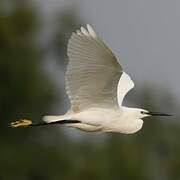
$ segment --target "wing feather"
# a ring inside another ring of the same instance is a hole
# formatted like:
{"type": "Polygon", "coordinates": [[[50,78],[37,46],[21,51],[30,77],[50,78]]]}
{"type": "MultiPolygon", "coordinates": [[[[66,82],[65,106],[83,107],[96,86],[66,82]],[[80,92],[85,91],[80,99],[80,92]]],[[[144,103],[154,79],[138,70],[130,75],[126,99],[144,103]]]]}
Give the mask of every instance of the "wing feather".
{"type": "Polygon", "coordinates": [[[124,72],[123,73],[118,83],[117,94],[118,102],[119,106],[121,106],[124,98],[127,93],[134,87],[134,83],[131,79],[129,75],[124,72]]]}
{"type": "Polygon", "coordinates": [[[115,56],[109,48],[100,40],[91,26],[87,24],[87,29],[81,27],[81,29],[76,31],[76,33],[72,33],[72,35],[68,43],[67,54],[69,58],[69,63],[67,68],[66,77],[66,90],[68,95],[70,99],[72,109],[85,109],[94,106],[98,105],[105,106],[118,105],[117,94],[117,89],[118,83],[123,71],[115,56]]]}

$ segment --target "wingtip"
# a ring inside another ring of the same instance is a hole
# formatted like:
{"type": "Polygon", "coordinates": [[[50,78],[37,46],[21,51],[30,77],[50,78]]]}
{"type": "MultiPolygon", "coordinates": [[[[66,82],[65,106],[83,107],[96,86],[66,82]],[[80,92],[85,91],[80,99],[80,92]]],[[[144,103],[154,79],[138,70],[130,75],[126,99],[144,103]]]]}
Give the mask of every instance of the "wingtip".
{"type": "Polygon", "coordinates": [[[23,127],[27,127],[31,125],[32,123],[32,121],[30,120],[24,119],[23,119],[13,122],[10,123],[10,127],[14,128],[23,127]]]}
{"type": "Polygon", "coordinates": [[[78,36],[83,36],[97,38],[97,35],[94,30],[90,24],[86,24],[86,27],[81,26],[78,30],[76,30],[75,34],[80,35],[78,36]]]}
{"type": "Polygon", "coordinates": [[[80,29],[82,34],[86,35],[84,36],[89,36],[89,32],[82,26],[80,29]]]}
{"type": "Polygon", "coordinates": [[[77,30],[76,33],[77,35],[82,36],[83,36],[83,35],[80,30],[77,30]]]}
{"type": "Polygon", "coordinates": [[[89,27],[92,28],[90,24],[86,24],[87,30],[89,27]]]}
{"type": "Polygon", "coordinates": [[[86,26],[89,33],[94,39],[95,37],[96,39],[97,35],[94,30],[92,26],[89,24],[86,25],[86,26]]]}

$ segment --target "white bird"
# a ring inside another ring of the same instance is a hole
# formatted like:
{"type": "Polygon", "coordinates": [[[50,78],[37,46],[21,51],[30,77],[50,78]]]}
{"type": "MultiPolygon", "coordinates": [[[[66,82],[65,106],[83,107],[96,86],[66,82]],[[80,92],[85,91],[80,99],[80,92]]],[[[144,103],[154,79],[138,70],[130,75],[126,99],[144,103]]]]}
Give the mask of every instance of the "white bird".
{"type": "Polygon", "coordinates": [[[51,116],[45,116],[42,122],[36,124],[31,122],[30,120],[22,120],[10,123],[12,127],[17,127],[38,126],[56,124],[63,124],[66,126],[80,129],[86,131],[91,131],[114,132],[129,134],[135,133],[141,129],[143,125],[143,118],[154,115],[155,116],[170,116],[167,114],[147,111],[143,109],[126,107],[121,105],[125,96],[134,86],[134,84],[129,75],[124,72],[117,57],[113,53],[97,35],[91,26],[87,24],[87,29],[82,27],[74,33],[73,33],[68,43],[67,54],[69,58],[69,62],[66,74],[66,90],[70,100],[71,106],[69,111],[65,115],[51,116]]]}

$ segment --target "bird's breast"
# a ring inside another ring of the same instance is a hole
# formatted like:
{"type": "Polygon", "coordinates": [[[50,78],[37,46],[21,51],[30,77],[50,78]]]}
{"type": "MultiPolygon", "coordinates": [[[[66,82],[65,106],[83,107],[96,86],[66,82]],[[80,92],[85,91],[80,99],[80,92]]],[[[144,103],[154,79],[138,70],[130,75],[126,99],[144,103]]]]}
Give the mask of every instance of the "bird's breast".
{"type": "Polygon", "coordinates": [[[135,119],[131,121],[129,121],[125,119],[121,119],[120,121],[113,121],[110,123],[106,125],[105,124],[104,131],[107,132],[115,132],[127,134],[131,134],[135,133],[141,129],[143,125],[143,121],[140,119],[135,120],[137,119],[135,119]]]}

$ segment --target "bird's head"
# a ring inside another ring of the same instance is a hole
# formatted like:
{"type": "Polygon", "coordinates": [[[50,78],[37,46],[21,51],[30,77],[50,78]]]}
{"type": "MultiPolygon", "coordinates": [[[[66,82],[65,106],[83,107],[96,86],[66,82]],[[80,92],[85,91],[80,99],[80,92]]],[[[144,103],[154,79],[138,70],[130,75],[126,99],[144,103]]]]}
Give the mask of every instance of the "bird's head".
{"type": "Polygon", "coordinates": [[[128,112],[129,115],[134,118],[140,119],[150,116],[172,116],[172,115],[164,113],[158,112],[152,112],[144,109],[136,108],[127,108],[126,106],[125,111],[128,112]]]}

